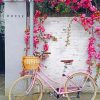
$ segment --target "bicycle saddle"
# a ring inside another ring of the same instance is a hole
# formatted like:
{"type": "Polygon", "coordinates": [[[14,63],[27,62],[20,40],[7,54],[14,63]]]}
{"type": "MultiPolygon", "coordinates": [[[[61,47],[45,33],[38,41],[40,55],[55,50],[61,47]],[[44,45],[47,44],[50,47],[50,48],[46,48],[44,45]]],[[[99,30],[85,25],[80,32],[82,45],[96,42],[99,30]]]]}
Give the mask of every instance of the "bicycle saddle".
{"type": "Polygon", "coordinates": [[[64,64],[69,64],[73,62],[73,60],[62,60],[60,61],[66,63],[64,64]]]}

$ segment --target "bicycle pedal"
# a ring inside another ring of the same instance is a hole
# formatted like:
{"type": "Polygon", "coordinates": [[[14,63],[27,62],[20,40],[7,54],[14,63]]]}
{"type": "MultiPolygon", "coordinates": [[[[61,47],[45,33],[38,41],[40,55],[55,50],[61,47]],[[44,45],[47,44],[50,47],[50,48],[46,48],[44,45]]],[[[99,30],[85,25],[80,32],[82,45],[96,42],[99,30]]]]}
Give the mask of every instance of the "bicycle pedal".
{"type": "Polygon", "coordinates": [[[58,99],[63,95],[60,94],[54,94],[54,96],[58,99]]]}
{"type": "MultiPolygon", "coordinates": [[[[54,90],[54,96],[58,99],[63,95],[61,94],[57,94],[54,90]]],[[[55,89],[59,92],[59,88],[55,89]]]]}
{"type": "Polygon", "coordinates": [[[76,98],[80,98],[80,92],[77,92],[77,94],[76,98]]]}

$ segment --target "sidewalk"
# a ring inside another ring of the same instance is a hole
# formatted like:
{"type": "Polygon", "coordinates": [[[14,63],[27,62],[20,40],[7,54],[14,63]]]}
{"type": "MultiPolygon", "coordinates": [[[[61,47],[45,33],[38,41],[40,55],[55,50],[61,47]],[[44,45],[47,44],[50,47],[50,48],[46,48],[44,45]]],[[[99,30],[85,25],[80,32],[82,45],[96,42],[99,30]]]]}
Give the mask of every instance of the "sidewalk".
{"type": "MultiPolygon", "coordinates": [[[[5,75],[4,74],[0,74],[0,96],[5,94],[4,90],[5,88],[5,75]]],[[[0,98],[0,100],[1,100],[1,99],[0,98]]]]}
{"type": "MultiPolygon", "coordinates": [[[[53,96],[48,96],[50,95],[46,94],[44,95],[42,100],[67,100],[65,99],[61,99],[63,98],[57,99],[53,96]]],[[[2,96],[0,96],[0,100],[8,100],[8,97],[2,96]]],[[[98,94],[95,100],[100,100],[100,94],[98,94]]],[[[83,99],[78,99],[76,98],[77,99],[73,98],[72,100],[84,100],[84,96],[83,99]]],[[[87,96],[87,95],[86,94],[86,96],[87,96]]]]}
{"type": "Polygon", "coordinates": [[[5,90],[5,75],[4,74],[0,74],[0,100],[8,100],[8,97],[3,96],[5,95],[4,88],[5,90]]]}

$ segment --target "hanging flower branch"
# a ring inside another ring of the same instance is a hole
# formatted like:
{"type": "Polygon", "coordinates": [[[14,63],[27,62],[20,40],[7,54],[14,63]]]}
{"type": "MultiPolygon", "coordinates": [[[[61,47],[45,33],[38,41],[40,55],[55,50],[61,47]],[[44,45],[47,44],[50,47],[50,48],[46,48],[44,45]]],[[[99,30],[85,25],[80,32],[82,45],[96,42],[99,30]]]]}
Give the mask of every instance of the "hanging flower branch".
{"type": "Polygon", "coordinates": [[[100,48],[99,51],[96,51],[95,46],[96,38],[92,37],[89,38],[88,50],[88,54],[87,65],[88,63],[90,67],[91,66],[96,63],[97,63],[96,66],[96,73],[97,71],[95,78],[96,81],[100,73],[100,48]],[[94,61],[95,61],[95,62],[94,63],[94,61]]]}
{"type": "Polygon", "coordinates": [[[72,19],[69,24],[67,28],[67,35],[66,39],[65,43],[66,41],[66,46],[70,45],[70,41],[71,33],[71,25],[73,21],[73,19],[72,19]]]}
{"type": "Polygon", "coordinates": [[[69,40],[71,33],[71,25],[73,21],[75,21],[79,23],[81,26],[82,24],[82,26],[86,32],[87,31],[89,34],[98,33],[96,34],[100,35],[100,30],[99,32],[100,28],[99,26],[96,26],[95,28],[95,21],[99,22],[100,24],[99,20],[100,22],[100,16],[97,15],[100,15],[100,13],[98,10],[96,15],[96,13],[91,14],[91,16],[89,17],[86,16],[86,14],[80,14],[80,16],[76,17],[76,16],[71,20],[67,28],[68,31],[66,32],[68,33],[66,39],[66,45],[67,47],[69,43],[70,45],[70,40],[69,40]]]}
{"type": "Polygon", "coordinates": [[[94,37],[90,37],[89,39],[88,50],[88,57],[87,64],[88,64],[92,66],[93,63],[91,62],[93,58],[96,58],[96,51],[94,46],[96,39],[94,37]]]}
{"type": "Polygon", "coordinates": [[[84,28],[84,30],[90,33],[91,35],[91,31],[90,31],[94,24],[94,19],[93,21],[91,17],[86,17],[86,15],[85,14],[81,14],[80,17],[79,17],[74,20],[81,24],[84,28]]]}
{"type": "MultiPolygon", "coordinates": [[[[41,48],[41,51],[46,52],[47,52],[49,48],[48,41],[48,40],[52,39],[54,41],[58,40],[57,39],[49,33],[47,33],[45,32],[44,21],[46,20],[47,16],[48,15],[41,16],[41,12],[37,10],[36,11],[34,17],[34,28],[33,32],[34,34],[33,41],[33,45],[35,49],[34,48],[33,54],[36,54],[34,53],[38,51],[38,46],[39,48],[40,44],[42,45],[41,43],[43,42],[43,48],[41,48]]],[[[26,53],[29,48],[29,45],[30,33],[28,29],[25,31],[25,35],[24,39],[26,46],[26,53]]]]}
{"type": "MultiPolygon", "coordinates": [[[[65,4],[69,6],[70,6],[70,7],[73,11],[77,13],[77,11],[81,8],[87,9],[86,10],[86,11],[88,10],[90,12],[87,18],[87,13],[82,14],[78,14],[78,16],[75,16],[71,21],[68,27],[68,32],[66,40],[66,46],[70,43],[69,38],[70,38],[71,30],[71,25],[73,21],[75,21],[82,25],[85,31],[87,31],[90,35],[91,33],[92,37],[89,38],[88,50],[88,54],[87,65],[88,63],[90,67],[91,66],[93,65],[93,60],[96,61],[97,65],[97,73],[100,73],[100,71],[98,65],[98,60],[100,63],[100,49],[98,51],[95,49],[97,48],[96,45],[96,37],[93,36],[95,35],[97,35],[97,37],[99,36],[100,38],[100,26],[95,26],[95,22],[96,22],[100,23],[100,11],[98,11],[96,7],[93,5],[92,4],[92,0],[79,0],[81,1],[77,0],[63,0],[63,2],[67,3],[65,4]]],[[[100,48],[100,45],[99,43],[98,46],[100,48]]]]}
{"type": "Polygon", "coordinates": [[[93,19],[98,22],[100,23],[100,11],[98,10],[96,11],[91,15],[92,19],[93,19]]]}
{"type": "Polygon", "coordinates": [[[34,19],[34,35],[33,40],[34,48],[37,49],[38,49],[38,46],[41,41],[44,42],[42,51],[46,51],[44,52],[48,51],[49,47],[48,42],[48,40],[53,39],[55,38],[56,40],[56,38],[49,33],[47,33],[45,32],[44,21],[46,20],[47,16],[48,15],[41,16],[41,12],[37,10],[36,11],[34,19]]]}
{"type": "Polygon", "coordinates": [[[96,25],[95,22],[98,23],[96,22],[100,23],[100,16],[98,16],[100,13],[99,11],[96,11],[96,12],[90,15],[90,17],[86,17],[86,15],[85,14],[81,14],[80,17],[76,17],[75,16],[74,21],[76,21],[83,26],[84,30],[86,31],[91,35],[93,35],[89,38],[88,45],[88,51],[87,49],[88,53],[87,63],[90,67],[91,66],[95,63],[93,62],[97,63],[97,68],[96,66],[97,71],[97,74],[95,78],[97,79],[97,78],[99,74],[98,73],[100,73],[100,70],[98,66],[98,62],[100,62],[100,49],[96,50],[96,48],[98,48],[100,44],[99,45],[98,43],[96,47],[96,43],[98,37],[100,40],[100,26],[94,26],[96,25]]]}

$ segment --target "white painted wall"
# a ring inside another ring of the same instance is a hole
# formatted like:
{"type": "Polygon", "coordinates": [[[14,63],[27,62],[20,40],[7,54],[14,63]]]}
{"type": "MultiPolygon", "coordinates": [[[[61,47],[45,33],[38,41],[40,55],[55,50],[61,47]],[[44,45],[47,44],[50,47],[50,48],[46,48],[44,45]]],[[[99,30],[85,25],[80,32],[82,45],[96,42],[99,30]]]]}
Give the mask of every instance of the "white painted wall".
{"type": "Polygon", "coordinates": [[[8,92],[9,88],[11,85],[11,84],[15,79],[19,77],[19,73],[21,70],[21,58],[24,53],[23,51],[24,49],[24,38],[23,40],[25,27],[26,22],[25,24],[26,17],[25,14],[26,16],[25,2],[15,2],[17,3],[11,2],[5,2],[5,56],[6,54],[5,59],[5,86],[6,92],[8,92]],[[10,16],[13,15],[13,17],[10,16]],[[16,18],[15,16],[16,14],[16,18]],[[20,18],[19,16],[20,14],[20,18]],[[10,17],[7,17],[8,16],[10,17]]]}
{"type": "MultiPolygon", "coordinates": [[[[82,70],[86,70],[87,68],[86,62],[87,56],[87,49],[89,34],[87,34],[79,24],[75,23],[73,23],[72,27],[72,31],[70,41],[71,44],[67,47],[65,45],[66,32],[64,31],[68,25],[71,18],[65,17],[48,17],[45,23],[46,32],[49,33],[51,33],[58,38],[58,40],[57,42],[49,41],[50,48],[49,50],[51,53],[50,57],[45,61],[45,65],[49,67],[43,71],[45,72],[45,73],[54,79],[59,80],[61,81],[61,77],[63,70],[63,63],[60,62],[60,60],[65,59],[73,59],[74,61],[73,65],[66,71],[68,73],[72,71],[82,70]]],[[[15,79],[19,77],[19,73],[21,70],[21,58],[24,53],[24,39],[25,21],[25,4],[24,2],[8,3],[9,2],[5,3],[5,29],[6,27],[5,34],[5,51],[6,55],[5,60],[6,73],[5,78],[5,85],[6,93],[7,93],[11,84],[15,79]],[[17,17],[11,17],[11,15],[17,15],[17,17]],[[23,17],[18,17],[18,15],[23,15],[23,17]],[[9,17],[6,16],[10,15],[9,16],[9,17]]],[[[95,71],[94,69],[94,73],[95,75],[95,71]]]]}

